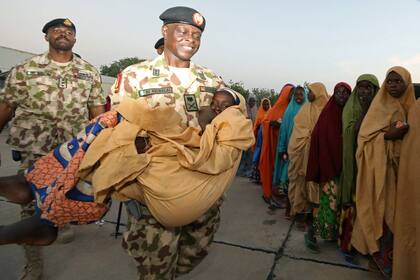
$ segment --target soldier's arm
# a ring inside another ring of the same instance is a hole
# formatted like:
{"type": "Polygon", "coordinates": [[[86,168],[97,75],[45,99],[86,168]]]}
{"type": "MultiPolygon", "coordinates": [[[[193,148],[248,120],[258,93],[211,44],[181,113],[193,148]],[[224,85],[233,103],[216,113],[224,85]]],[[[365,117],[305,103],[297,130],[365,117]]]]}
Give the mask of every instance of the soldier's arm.
{"type": "Polygon", "coordinates": [[[4,127],[12,118],[14,114],[14,110],[15,110],[12,106],[4,102],[0,103],[0,133],[4,127]]]}
{"type": "Polygon", "coordinates": [[[97,105],[99,106],[95,106],[89,107],[89,119],[93,119],[99,115],[105,112],[105,106],[103,105],[97,105]]]}
{"type": "Polygon", "coordinates": [[[114,84],[111,88],[111,92],[110,96],[111,102],[111,108],[116,106],[125,99],[130,98],[136,99],[138,97],[136,88],[135,84],[138,84],[138,80],[144,76],[139,77],[142,74],[136,73],[136,79],[130,79],[130,74],[133,71],[131,65],[125,69],[118,75],[116,80],[114,84]]]}
{"type": "Polygon", "coordinates": [[[23,73],[18,72],[14,67],[10,72],[6,80],[4,89],[0,93],[0,132],[8,122],[13,118],[15,110],[18,104],[22,103],[25,98],[27,93],[24,87],[24,78],[23,73]]]}
{"type": "Polygon", "coordinates": [[[90,93],[88,103],[89,115],[89,119],[92,119],[105,112],[106,97],[105,96],[102,89],[101,82],[101,78],[99,72],[95,71],[92,88],[90,93]]]}

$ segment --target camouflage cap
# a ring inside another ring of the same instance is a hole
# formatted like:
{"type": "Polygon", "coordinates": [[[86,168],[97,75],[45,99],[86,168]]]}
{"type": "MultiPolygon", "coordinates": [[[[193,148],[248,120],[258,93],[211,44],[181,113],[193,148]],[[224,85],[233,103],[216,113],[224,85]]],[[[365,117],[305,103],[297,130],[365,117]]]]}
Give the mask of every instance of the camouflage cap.
{"type": "Polygon", "coordinates": [[[53,20],[52,20],[45,24],[42,30],[42,32],[46,34],[49,28],[57,26],[65,26],[70,28],[74,30],[74,32],[76,32],[76,28],[75,26],[69,19],[65,18],[58,18],[53,20]]]}
{"type": "Polygon", "coordinates": [[[161,46],[164,45],[164,38],[163,37],[161,38],[155,43],[154,48],[157,49],[161,46]]]}
{"type": "Polygon", "coordinates": [[[177,6],[168,9],[161,14],[159,18],[163,21],[164,25],[172,23],[181,23],[188,24],[194,26],[198,28],[203,32],[205,27],[206,22],[204,17],[197,11],[191,8],[182,6],[177,6]]]}

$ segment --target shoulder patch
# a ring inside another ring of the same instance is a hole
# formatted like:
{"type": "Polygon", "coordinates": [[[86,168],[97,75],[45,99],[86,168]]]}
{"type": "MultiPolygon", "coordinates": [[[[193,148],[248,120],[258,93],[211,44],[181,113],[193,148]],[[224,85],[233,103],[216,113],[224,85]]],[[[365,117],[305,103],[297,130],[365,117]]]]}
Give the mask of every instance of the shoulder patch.
{"type": "Polygon", "coordinates": [[[196,112],[199,110],[196,98],[195,99],[195,95],[191,94],[185,94],[184,97],[185,109],[189,112],[196,112]]]}
{"type": "Polygon", "coordinates": [[[217,87],[210,87],[204,86],[200,86],[200,92],[206,92],[215,93],[217,89],[215,88],[217,87]]]}

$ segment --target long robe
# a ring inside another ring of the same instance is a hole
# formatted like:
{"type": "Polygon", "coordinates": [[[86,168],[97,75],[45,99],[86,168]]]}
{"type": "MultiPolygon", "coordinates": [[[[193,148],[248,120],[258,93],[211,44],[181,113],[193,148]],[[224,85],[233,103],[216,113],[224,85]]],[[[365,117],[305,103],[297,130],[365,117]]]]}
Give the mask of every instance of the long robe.
{"type": "Polygon", "coordinates": [[[353,202],[352,196],[355,194],[356,178],[357,173],[355,156],[357,144],[357,138],[355,128],[356,123],[360,117],[362,110],[357,89],[357,84],[362,81],[367,81],[379,88],[379,83],[376,77],[370,74],[363,74],[357,79],[356,86],[353,91],[344,107],[342,115],[343,137],[343,161],[342,172],[339,185],[338,202],[341,205],[347,204],[353,202]]]}
{"type": "Polygon", "coordinates": [[[420,280],[420,269],[419,265],[420,257],[420,179],[420,173],[418,169],[420,156],[420,99],[411,107],[408,117],[409,130],[402,143],[401,150],[401,160],[399,168],[396,201],[394,232],[393,271],[393,279],[401,279],[420,280]]]}
{"type": "Polygon", "coordinates": [[[338,206],[341,210],[340,216],[339,237],[338,242],[342,251],[348,253],[352,251],[351,239],[356,213],[354,197],[356,188],[356,180],[357,172],[355,156],[357,144],[357,137],[355,129],[355,125],[361,116],[362,112],[362,108],[359,100],[358,85],[360,82],[365,81],[369,82],[377,88],[378,90],[380,86],[376,76],[369,74],[362,74],[357,79],[355,87],[346,104],[344,107],[342,116],[343,138],[343,163],[342,170],[338,186],[337,201],[338,206]]]}
{"type": "Polygon", "coordinates": [[[328,101],[328,95],[325,86],[321,83],[314,83],[309,85],[309,89],[315,94],[315,100],[311,102],[306,103],[295,117],[295,124],[289,144],[288,148],[289,162],[288,172],[289,178],[289,188],[288,195],[291,206],[291,216],[297,213],[301,213],[307,210],[308,203],[308,199],[312,199],[317,196],[317,185],[313,187],[313,183],[307,184],[305,180],[310,144],[310,138],[314,127],[322,110],[328,101]]]}
{"type": "Polygon", "coordinates": [[[351,242],[356,249],[363,254],[372,254],[380,250],[379,240],[383,235],[384,223],[393,233],[394,225],[395,203],[397,177],[400,155],[401,140],[390,141],[383,138],[390,125],[397,121],[407,121],[407,114],[410,107],[415,102],[414,89],[409,72],[402,67],[397,66],[389,69],[386,76],[391,72],[396,72],[401,76],[407,86],[406,90],[400,98],[394,98],[388,93],[385,86],[386,79],[375,97],[362,123],[358,137],[358,144],[356,158],[358,171],[356,185],[356,204],[357,214],[351,242]]]}
{"type": "Polygon", "coordinates": [[[274,168],[276,149],[277,145],[279,127],[272,127],[270,124],[271,121],[279,121],[283,116],[289,102],[289,95],[294,86],[290,85],[285,85],[282,89],[279,97],[274,106],[271,107],[267,115],[262,124],[263,129],[262,134],[262,146],[260,159],[259,166],[260,175],[262,186],[263,194],[265,198],[271,198],[272,188],[272,179],[274,168]]]}
{"type": "Polygon", "coordinates": [[[301,108],[307,100],[306,94],[305,92],[304,97],[302,104],[298,104],[295,100],[293,95],[291,100],[284,115],[281,125],[278,137],[278,142],[277,144],[275,168],[273,176],[273,184],[285,184],[289,181],[288,174],[288,169],[289,159],[285,160],[280,158],[282,153],[287,153],[288,146],[293,130],[295,117],[301,108]]]}
{"type": "MultiPolygon", "coordinates": [[[[342,166],[342,115],[343,107],[337,103],[333,95],[328,102],[322,111],[311,135],[311,141],[306,176],[306,180],[315,182],[319,184],[328,182],[335,179],[340,175],[342,166]]],[[[334,91],[339,87],[344,87],[351,91],[351,87],[347,83],[341,82],[336,85],[334,91]]]]}
{"type": "Polygon", "coordinates": [[[309,155],[306,176],[306,181],[310,182],[314,182],[320,185],[319,206],[315,220],[318,229],[321,237],[326,240],[336,240],[338,229],[336,196],[337,192],[337,180],[341,172],[342,162],[342,113],[343,107],[338,104],[335,99],[337,88],[344,87],[351,93],[351,87],[347,83],[341,82],[334,87],[334,94],[330,99],[322,111],[311,135],[311,139],[309,155]]]}

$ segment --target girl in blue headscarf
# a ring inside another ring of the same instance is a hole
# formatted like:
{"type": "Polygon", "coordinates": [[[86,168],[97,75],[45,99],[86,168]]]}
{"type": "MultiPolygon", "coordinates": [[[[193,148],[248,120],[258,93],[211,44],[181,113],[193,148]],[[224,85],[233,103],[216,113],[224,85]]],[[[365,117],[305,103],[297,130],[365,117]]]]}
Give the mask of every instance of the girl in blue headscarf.
{"type": "MultiPolygon", "coordinates": [[[[294,120],[295,116],[299,111],[301,107],[307,100],[307,95],[304,88],[301,86],[297,86],[294,90],[292,94],[291,100],[287,108],[282,121],[279,133],[277,145],[277,149],[275,163],[275,168],[273,176],[273,186],[276,186],[278,190],[273,192],[274,194],[281,193],[278,191],[282,190],[283,193],[287,195],[288,187],[288,157],[287,150],[290,138],[293,130],[294,124],[294,120]]],[[[287,199],[286,216],[289,216],[290,207],[287,199]]],[[[273,196],[273,204],[279,204],[276,200],[276,196],[273,196]]]]}

